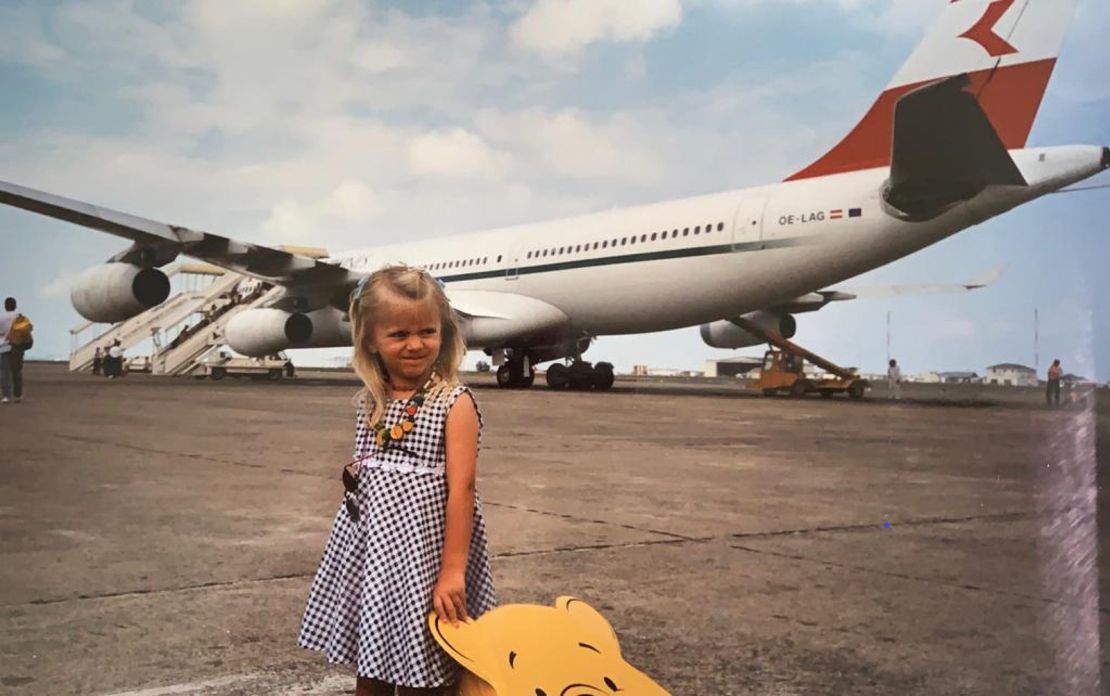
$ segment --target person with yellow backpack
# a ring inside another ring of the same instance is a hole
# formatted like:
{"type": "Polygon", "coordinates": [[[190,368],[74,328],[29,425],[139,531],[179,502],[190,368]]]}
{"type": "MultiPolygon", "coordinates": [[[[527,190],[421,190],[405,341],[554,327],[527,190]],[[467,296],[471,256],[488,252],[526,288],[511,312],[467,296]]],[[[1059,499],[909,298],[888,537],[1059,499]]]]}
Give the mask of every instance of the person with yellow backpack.
{"type": "Polygon", "coordinates": [[[7,297],[4,303],[4,311],[0,312],[0,403],[9,403],[13,399],[17,403],[22,400],[23,387],[22,372],[24,354],[33,344],[32,332],[33,326],[27,317],[15,311],[17,304],[15,298],[7,297]]]}

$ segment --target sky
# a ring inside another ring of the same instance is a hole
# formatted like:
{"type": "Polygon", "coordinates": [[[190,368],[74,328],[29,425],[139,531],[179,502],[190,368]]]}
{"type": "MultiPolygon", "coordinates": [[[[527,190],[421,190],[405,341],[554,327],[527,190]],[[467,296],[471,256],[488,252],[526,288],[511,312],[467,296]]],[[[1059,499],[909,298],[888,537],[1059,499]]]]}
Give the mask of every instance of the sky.
{"type": "MultiPolygon", "coordinates": [[[[779,181],[822,154],[853,126],[903,62],[948,0],[514,0],[496,3],[281,0],[90,1],[2,0],[0,15],[0,179],[139,215],[263,244],[305,244],[332,251],[543,220],[779,181]]],[[[991,287],[971,293],[843,302],[799,317],[798,342],[841,363],[877,373],[886,365],[888,314],[891,352],[908,374],[937,370],[978,370],[1000,361],[1035,365],[1034,310],[1039,312],[1039,368],[1059,356],[1069,371],[1110,381],[1109,188],[1043,198],[841,286],[962,282],[1003,264],[1007,270],[991,287]]],[[[71,347],[69,329],[83,322],[68,302],[72,278],[129,245],[123,239],[5,207],[0,212],[0,296],[13,295],[36,324],[34,358],[66,358],[71,347]]],[[[1104,41],[1110,27],[1110,3],[1082,0],[1028,144],[1110,144],[1110,78],[1104,41]]],[[[667,333],[600,338],[585,355],[628,371],[633,364],[700,370],[706,360],[733,354],[705,346],[693,327],[667,333]]],[[[327,362],[344,351],[295,351],[300,364],[327,362]]],[[[1086,185],[1110,184],[1105,173],[1086,185]]]]}

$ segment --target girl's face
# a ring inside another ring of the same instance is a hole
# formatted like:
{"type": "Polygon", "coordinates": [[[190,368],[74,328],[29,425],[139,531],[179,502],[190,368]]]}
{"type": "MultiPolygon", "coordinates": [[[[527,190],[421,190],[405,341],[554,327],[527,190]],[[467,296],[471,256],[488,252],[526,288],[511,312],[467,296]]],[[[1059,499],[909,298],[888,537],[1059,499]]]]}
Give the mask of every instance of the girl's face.
{"type": "Polygon", "coordinates": [[[373,348],[380,356],[392,383],[415,384],[418,388],[430,373],[440,351],[441,341],[441,322],[437,309],[432,303],[414,300],[401,296],[391,295],[383,305],[384,312],[376,321],[371,339],[373,348]]]}

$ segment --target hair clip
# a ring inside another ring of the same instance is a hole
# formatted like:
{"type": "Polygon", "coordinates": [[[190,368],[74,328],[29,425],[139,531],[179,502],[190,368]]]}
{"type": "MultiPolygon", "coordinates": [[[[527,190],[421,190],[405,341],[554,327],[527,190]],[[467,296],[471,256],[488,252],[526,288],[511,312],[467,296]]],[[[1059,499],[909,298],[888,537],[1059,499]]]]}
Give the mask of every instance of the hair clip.
{"type": "Polygon", "coordinates": [[[349,301],[354,302],[360,298],[366,284],[370,277],[370,275],[363,275],[360,279],[351,293],[349,301]]]}

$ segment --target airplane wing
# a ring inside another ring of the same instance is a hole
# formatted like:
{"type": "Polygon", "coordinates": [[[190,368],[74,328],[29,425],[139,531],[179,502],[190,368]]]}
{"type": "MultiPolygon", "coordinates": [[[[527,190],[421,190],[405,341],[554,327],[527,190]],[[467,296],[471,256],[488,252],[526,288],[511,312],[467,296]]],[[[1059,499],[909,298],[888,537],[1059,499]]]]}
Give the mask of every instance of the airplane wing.
{"type": "Polygon", "coordinates": [[[968,281],[961,283],[933,284],[902,284],[878,286],[843,287],[818,291],[801,296],[771,308],[778,312],[799,313],[818,310],[830,302],[860,299],[880,299],[920,294],[935,294],[968,292],[990,286],[1000,278],[1006,269],[1006,265],[1000,265],[968,281]]]}
{"type": "Polygon", "coordinates": [[[306,256],[264,246],[235,240],[206,232],[147,219],[5,182],[0,181],[0,203],[9,205],[132,240],[133,245],[109,261],[131,263],[144,262],[159,266],[171,262],[179,253],[202,260],[232,271],[278,285],[321,286],[350,289],[362,276],[339,266],[306,256]]]}

